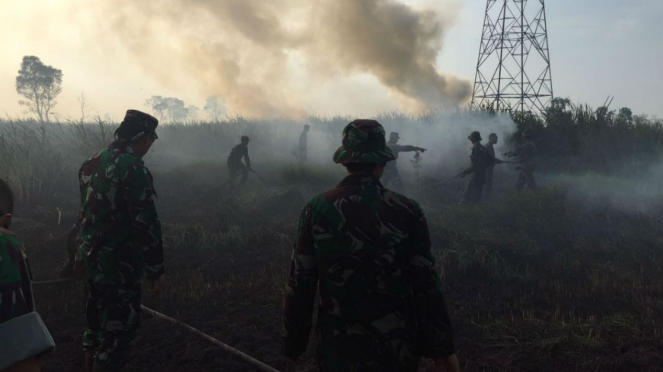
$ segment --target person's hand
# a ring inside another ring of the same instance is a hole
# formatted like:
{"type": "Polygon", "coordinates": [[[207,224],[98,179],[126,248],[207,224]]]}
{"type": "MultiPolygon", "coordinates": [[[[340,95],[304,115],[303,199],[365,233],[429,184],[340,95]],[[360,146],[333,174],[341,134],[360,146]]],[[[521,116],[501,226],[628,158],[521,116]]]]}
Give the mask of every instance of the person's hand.
{"type": "Polygon", "coordinates": [[[433,362],[434,362],[432,366],[428,367],[427,372],[460,372],[460,367],[458,359],[455,353],[445,358],[434,359],[433,362]]]}
{"type": "Polygon", "coordinates": [[[164,276],[162,275],[156,278],[148,279],[148,286],[150,297],[155,298],[160,296],[162,287],[164,280],[164,276]]]}
{"type": "Polygon", "coordinates": [[[421,153],[428,151],[426,149],[422,148],[418,148],[418,151],[423,152],[421,153]]]}

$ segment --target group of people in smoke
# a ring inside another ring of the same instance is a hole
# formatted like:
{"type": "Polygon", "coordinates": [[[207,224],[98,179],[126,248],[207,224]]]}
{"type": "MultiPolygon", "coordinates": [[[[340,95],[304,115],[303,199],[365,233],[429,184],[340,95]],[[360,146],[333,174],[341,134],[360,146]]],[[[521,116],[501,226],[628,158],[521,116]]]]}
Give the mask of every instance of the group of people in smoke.
{"type": "MultiPolygon", "coordinates": [[[[459,205],[472,205],[480,202],[485,191],[486,196],[492,196],[494,166],[506,162],[496,158],[494,146],[499,141],[496,133],[490,133],[488,142],[484,147],[481,143],[482,137],[478,131],[474,131],[468,137],[472,144],[470,159],[472,165],[457,176],[462,178],[469,175],[470,179],[461,200],[459,205]]],[[[517,150],[504,153],[505,157],[519,157],[516,168],[519,171],[515,189],[519,192],[526,186],[536,192],[537,186],[533,176],[535,155],[535,145],[530,141],[531,133],[528,129],[521,132],[522,145],[517,150]]],[[[403,182],[397,166],[397,160],[400,153],[405,152],[427,152],[425,148],[414,146],[397,144],[401,136],[396,132],[391,132],[387,146],[395,156],[394,160],[387,163],[381,183],[399,192],[403,190],[403,182]]],[[[240,144],[233,147],[227,161],[228,168],[231,182],[241,175],[240,185],[244,185],[251,170],[251,164],[248,152],[249,136],[242,136],[240,144]]],[[[305,125],[298,142],[291,153],[301,162],[306,162],[308,155],[307,137],[311,126],[305,125]]]]}
{"type": "MultiPolygon", "coordinates": [[[[459,371],[450,322],[433,254],[425,214],[416,201],[383,187],[380,179],[394,171],[389,167],[400,151],[426,151],[417,147],[396,145],[399,136],[392,133],[388,144],[382,125],[374,120],[355,120],[344,127],[341,145],[333,156],[333,162],[344,165],[348,174],[338,186],[311,199],[301,212],[284,303],[282,349],[287,357],[296,362],[306,349],[312,324],[315,298],[319,291],[317,363],[322,371],[416,371],[422,358],[430,358],[435,371],[459,371]]],[[[110,145],[84,162],[79,171],[81,213],[69,239],[76,244],[76,271],[82,271],[86,279],[86,312],[87,328],[83,336],[86,371],[119,371],[129,362],[129,345],[139,328],[142,284],[144,278],[151,296],[159,296],[164,279],[164,259],[161,225],[154,203],[156,195],[152,177],[142,159],[157,139],[158,119],[140,111],[128,110],[110,145]]],[[[34,309],[26,256],[16,236],[9,229],[14,202],[9,188],[3,180],[0,184],[0,292],[2,296],[0,307],[0,371],[38,371],[39,367],[34,358],[53,347],[53,341],[34,309]],[[23,340],[20,334],[29,329],[35,337],[23,340]],[[9,303],[8,298],[20,299],[9,303]]],[[[463,199],[476,200],[476,188],[490,159],[475,132],[468,138],[473,142],[472,166],[463,173],[474,175],[463,199]]],[[[246,174],[251,165],[248,154],[249,137],[244,136],[232,150],[227,162],[231,178],[246,174]]],[[[526,174],[523,183],[533,183],[526,174]]]]}

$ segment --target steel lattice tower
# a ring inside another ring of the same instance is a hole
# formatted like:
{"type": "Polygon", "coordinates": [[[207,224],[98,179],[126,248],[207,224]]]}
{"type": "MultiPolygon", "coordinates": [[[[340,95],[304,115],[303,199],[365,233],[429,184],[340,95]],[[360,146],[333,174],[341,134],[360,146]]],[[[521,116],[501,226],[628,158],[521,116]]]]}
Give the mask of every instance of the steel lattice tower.
{"type": "Polygon", "coordinates": [[[533,4],[527,7],[528,0],[487,0],[486,9],[471,105],[474,108],[488,108],[524,112],[541,113],[550,105],[553,95],[544,0],[532,0],[533,4]]]}

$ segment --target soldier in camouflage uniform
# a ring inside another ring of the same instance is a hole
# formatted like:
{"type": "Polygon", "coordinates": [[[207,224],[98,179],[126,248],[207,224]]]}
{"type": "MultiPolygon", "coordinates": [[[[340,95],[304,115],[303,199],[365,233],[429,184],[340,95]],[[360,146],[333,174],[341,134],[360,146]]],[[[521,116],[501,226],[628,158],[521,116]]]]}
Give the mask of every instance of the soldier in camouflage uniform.
{"type": "Polygon", "coordinates": [[[473,131],[468,138],[473,143],[472,151],[470,156],[471,166],[461,173],[461,178],[471,174],[471,178],[464,192],[460,205],[473,205],[479,203],[482,198],[482,190],[485,183],[485,174],[486,168],[492,163],[491,158],[484,146],[482,146],[480,142],[482,139],[479,132],[473,131]]]}
{"type": "Polygon", "coordinates": [[[54,345],[53,340],[35,308],[31,285],[31,275],[26,254],[17,236],[9,229],[11,222],[13,210],[13,196],[9,187],[4,181],[0,179],[0,370],[16,372],[39,371],[39,365],[35,358],[39,355],[52,349],[54,345]]]}
{"type": "Polygon", "coordinates": [[[402,179],[401,178],[397,166],[397,161],[399,153],[404,152],[411,152],[416,151],[425,152],[427,149],[409,145],[398,145],[397,143],[400,138],[398,132],[391,132],[389,141],[387,145],[395,157],[395,160],[387,163],[384,172],[383,182],[385,186],[389,186],[394,189],[400,191],[403,189],[402,179]]]}
{"type": "Polygon", "coordinates": [[[141,279],[145,273],[151,294],[156,297],[160,292],[164,270],[161,227],[154,203],[156,195],[151,174],[145,166],[142,159],[157,138],[155,130],[159,122],[154,117],[136,110],[128,110],[124,119],[115,134],[116,140],[105,149],[85,161],[79,171],[81,199],[81,211],[79,224],[81,229],[81,244],[79,249],[86,275],[88,296],[86,314],[88,326],[83,338],[83,343],[86,350],[86,370],[91,371],[118,371],[128,362],[129,344],[134,337],[140,323],[141,279]]]}
{"type": "Polygon", "coordinates": [[[241,142],[232,149],[228,157],[227,162],[231,183],[233,183],[236,178],[241,175],[240,185],[244,185],[248,177],[248,173],[251,168],[251,164],[248,152],[248,145],[250,141],[249,136],[241,136],[241,142]],[[241,162],[242,158],[243,158],[246,164],[241,162]]]}
{"type": "Polygon", "coordinates": [[[520,193],[526,184],[532,191],[537,191],[537,185],[533,175],[535,168],[536,148],[533,142],[530,141],[531,137],[531,132],[528,130],[524,130],[521,135],[522,141],[522,145],[516,150],[505,153],[505,156],[518,158],[518,164],[516,168],[519,172],[516,184],[516,190],[520,193]]]}
{"type": "Polygon", "coordinates": [[[485,147],[486,150],[492,159],[492,160],[486,169],[485,176],[486,179],[485,184],[485,191],[486,197],[490,197],[492,193],[493,177],[494,169],[495,165],[502,164],[505,162],[496,158],[495,155],[494,145],[498,143],[498,137],[494,132],[489,135],[489,140],[485,147]]]}
{"type": "Polygon", "coordinates": [[[344,128],[342,145],[334,155],[334,161],[345,166],[349,174],[337,187],[310,200],[301,212],[284,305],[284,334],[281,342],[284,353],[292,360],[298,359],[307,347],[317,288],[320,292],[317,320],[318,336],[317,361],[322,372],[354,371],[369,372],[415,372],[423,356],[434,359],[437,371],[459,369],[452,337],[452,332],[439,277],[436,271],[425,215],[419,205],[413,200],[384,188],[379,181],[386,163],[396,158],[385,143],[383,127],[375,120],[355,120],[344,128]]]}

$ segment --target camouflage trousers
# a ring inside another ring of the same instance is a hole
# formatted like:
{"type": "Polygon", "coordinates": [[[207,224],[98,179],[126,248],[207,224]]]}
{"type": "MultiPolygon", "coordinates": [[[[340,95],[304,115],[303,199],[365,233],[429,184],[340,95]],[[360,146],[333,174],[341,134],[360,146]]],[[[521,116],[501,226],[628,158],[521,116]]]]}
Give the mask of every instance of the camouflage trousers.
{"type": "Polygon", "coordinates": [[[474,175],[473,174],[464,192],[461,200],[460,205],[473,205],[477,204],[482,201],[483,187],[485,182],[485,178],[474,175]]]}
{"type": "Polygon", "coordinates": [[[133,340],[140,325],[140,315],[141,287],[140,282],[136,283],[111,285],[94,283],[88,279],[86,289],[87,293],[86,306],[86,318],[88,327],[83,336],[83,346],[85,350],[95,350],[95,363],[104,366],[116,369],[122,368],[129,360],[129,344],[133,340]]]}
{"type": "Polygon", "coordinates": [[[516,191],[521,192],[525,185],[533,191],[537,191],[537,185],[535,180],[533,176],[533,171],[520,167],[518,177],[516,183],[516,191]]]}
{"type": "Polygon", "coordinates": [[[493,179],[494,167],[488,167],[485,172],[485,178],[484,193],[487,198],[491,198],[490,197],[492,193],[493,179]]]}

